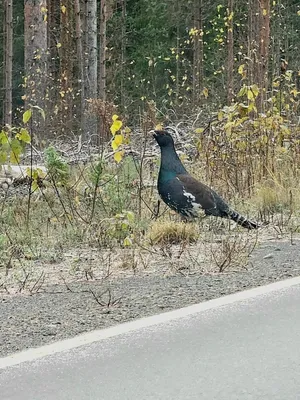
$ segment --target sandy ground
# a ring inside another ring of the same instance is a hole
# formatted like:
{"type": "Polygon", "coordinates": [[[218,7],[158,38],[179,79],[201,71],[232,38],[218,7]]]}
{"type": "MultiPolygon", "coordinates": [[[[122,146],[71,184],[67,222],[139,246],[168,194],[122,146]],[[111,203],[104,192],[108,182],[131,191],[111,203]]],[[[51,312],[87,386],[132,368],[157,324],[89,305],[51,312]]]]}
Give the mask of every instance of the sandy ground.
{"type": "MultiPolygon", "coordinates": [[[[290,277],[300,275],[300,242],[299,237],[292,241],[288,239],[270,239],[261,243],[251,255],[247,265],[229,269],[221,274],[206,267],[190,268],[180,268],[181,262],[179,258],[176,267],[172,268],[172,259],[166,262],[161,258],[152,268],[138,269],[133,268],[123,269],[120,274],[93,275],[88,269],[86,276],[92,279],[50,282],[46,282],[37,290],[33,290],[31,294],[25,290],[18,294],[9,294],[2,290],[0,294],[0,356],[49,343],[91,330],[112,326],[112,325],[182,307],[290,277]]],[[[188,262],[193,264],[192,257],[188,262]]]]}

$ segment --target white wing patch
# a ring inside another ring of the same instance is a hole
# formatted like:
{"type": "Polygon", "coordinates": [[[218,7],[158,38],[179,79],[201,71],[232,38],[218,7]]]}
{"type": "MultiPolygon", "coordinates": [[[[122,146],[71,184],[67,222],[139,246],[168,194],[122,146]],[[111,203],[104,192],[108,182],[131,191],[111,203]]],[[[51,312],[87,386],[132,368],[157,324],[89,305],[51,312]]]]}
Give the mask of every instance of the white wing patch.
{"type": "Polygon", "coordinates": [[[184,189],[183,190],[183,195],[187,197],[187,198],[191,200],[191,203],[194,209],[197,211],[203,208],[202,207],[199,203],[196,203],[196,199],[194,195],[188,192],[184,189]]]}
{"type": "Polygon", "coordinates": [[[187,197],[189,199],[193,201],[191,202],[195,201],[195,196],[192,194],[188,192],[184,189],[183,190],[183,195],[187,197]]]}

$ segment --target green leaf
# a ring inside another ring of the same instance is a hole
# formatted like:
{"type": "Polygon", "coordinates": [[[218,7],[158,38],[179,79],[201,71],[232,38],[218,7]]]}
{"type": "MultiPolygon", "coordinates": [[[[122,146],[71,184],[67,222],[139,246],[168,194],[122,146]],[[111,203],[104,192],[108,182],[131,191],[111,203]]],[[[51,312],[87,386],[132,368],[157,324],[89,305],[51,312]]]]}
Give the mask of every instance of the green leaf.
{"type": "Polygon", "coordinates": [[[257,85],[255,84],[251,86],[252,91],[255,98],[257,97],[259,93],[259,89],[257,85]]]}
{"type": "Polygon", "coordinates": [[[0,133],[0,144],[7,144],[9,141],[7,134],[3,129],[0,133]]]}
{"type": "Polygon", "coordinates": [[[22,147],[19,140],[15,138],[11,140],[10,146],[11,150],[10,155],[10,162],[14,164],[18,164],[20,160],[20,156],[22,152],[22,147]]]}
{"type": "Polygon", "coordinates": [[[2,151],[0,151],[0,164],[4,164],[7,160],[7,153],[2,151]]]}
{"type": "Polygon", "coordinates": [[[240,90],[238,94],[237,93],[237,97],[241,97],[245,95],[247,92],[247,87],[245,86],[243,86],[240,90]]]}
{"type": "Polygon", "coordinates": [[[25,143],[29,143],[31,142],[31,138],[29,133],[27,129],[23,128],[21,128],[19,133],[16,136],[16,138],[25,143]]]}
{"type": "Polygon", "coordinates": [[[27,123],[30,119],[32,115],[32,113],[31,109],[26,110],[23,114],[23,123],[27,123]]]}
{"type": "Polygon", "coordinates": [[[248,89],[247,92],[247,97],[249,101],[254,100],[254,95],[251,89],[248,89]]]}
{"type": "Polygon", "coordinates": [[[20,160],[19,154],[16,153],[12,151],[10,153],[10,162],[13,164],[18,164],[20,160]]]}
{"type": "Polygon", "coordinates": [[[124,240],[123,243],[123,245],[127,247],[132,245],[132,241],[130,237],[129,239],[128,235],[124,240]]]}
{"type": "Polygon", "coordinates": [[[32,191],[36,191],[39,187],[37,181],[38,180],[33,180],[31,185],[31,189],[32,191]]]}
{"type": "Polygon", "coordinates": [[[135,219],[134,213],[130,211],[128,211],[127,214],[127,218],[130,223],[134,222],[134,217],[135,219]]]}

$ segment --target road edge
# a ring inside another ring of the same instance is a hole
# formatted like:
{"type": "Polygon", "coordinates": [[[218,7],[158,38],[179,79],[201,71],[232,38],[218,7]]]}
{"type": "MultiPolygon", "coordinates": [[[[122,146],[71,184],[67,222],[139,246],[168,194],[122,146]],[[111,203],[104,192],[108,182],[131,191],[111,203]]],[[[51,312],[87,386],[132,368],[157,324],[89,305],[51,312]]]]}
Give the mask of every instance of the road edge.
{"type": "Polygon", "coordinates": [[[300,284],[300,276],[265,285],[250,289],[189,306],[163,313],[158,314],[113,326],[113,327],[92,331],[36,348],[33,348],[16,353],[10,355],[0,359],[0,370],[26,362],[33,361],[51,355],[76,348],[106,339],[141,329],[171,321],[208,310],[247,300],[291,287],[300,284]]]}

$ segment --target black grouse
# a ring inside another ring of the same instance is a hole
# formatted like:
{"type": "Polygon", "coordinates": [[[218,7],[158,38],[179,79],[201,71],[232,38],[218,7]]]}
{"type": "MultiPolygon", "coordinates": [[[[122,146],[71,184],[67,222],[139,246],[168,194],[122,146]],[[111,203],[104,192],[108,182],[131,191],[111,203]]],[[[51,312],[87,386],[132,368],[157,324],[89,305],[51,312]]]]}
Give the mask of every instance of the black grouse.
{"type": "Polygon", "coordinates": [[[229,218],[233,220],[243,227],[249,229],[255,229],[259,227],[257,223],[250,221],[229,207],[228,205],[216,192],[206,185],[198,181],[189,174],[183,165],[176,152],[173,139],[169,132],[163,131],[155,130],[153,135],[160,147],[161,151],[161,160],[157,186],[159,194],[162,199],[170,208],[178,213],[185,219],[189,220],[198,216],[198,211],[203,210],[205,215],[209,215],[224,218],[229,218]]]}

